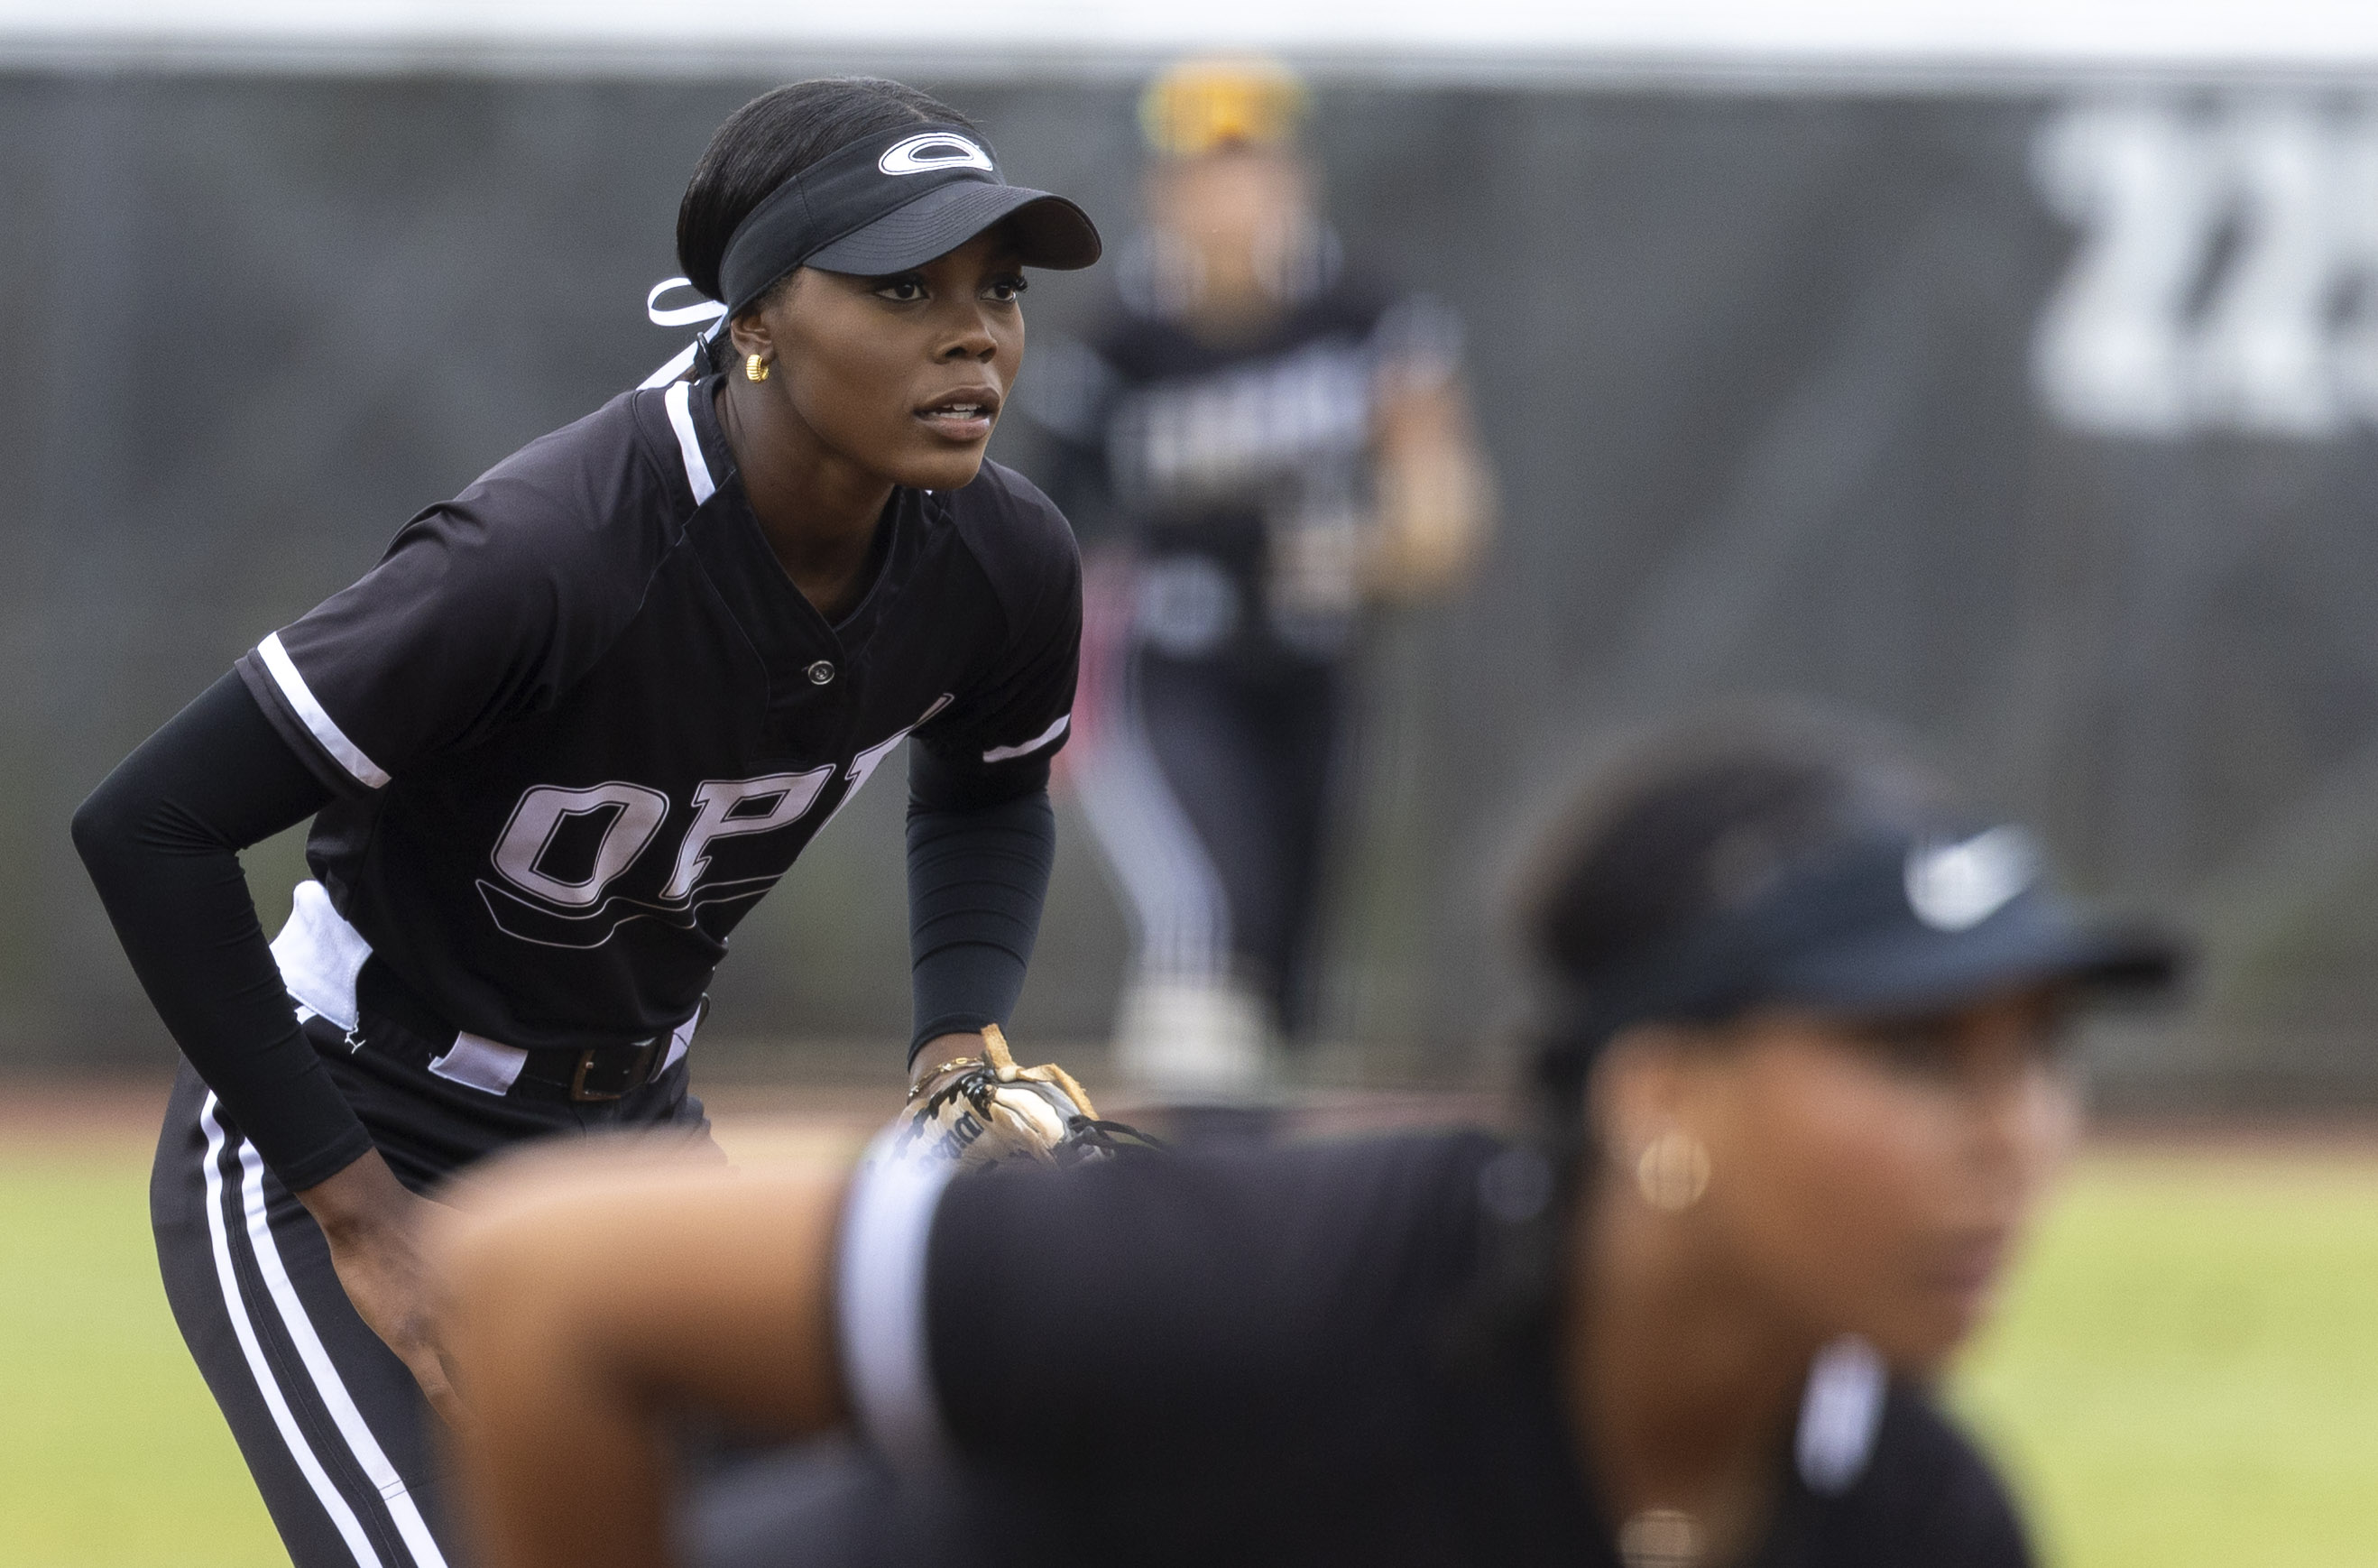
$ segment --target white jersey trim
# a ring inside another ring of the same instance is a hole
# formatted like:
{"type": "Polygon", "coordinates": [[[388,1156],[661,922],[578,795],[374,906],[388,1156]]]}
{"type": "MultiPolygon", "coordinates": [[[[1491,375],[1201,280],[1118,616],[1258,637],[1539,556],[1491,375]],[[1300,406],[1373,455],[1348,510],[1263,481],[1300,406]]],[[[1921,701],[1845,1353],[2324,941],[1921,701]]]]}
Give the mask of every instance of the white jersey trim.
{"type": "Polygon", "coordinates": [[[498,1096],[509,1092],[529,1059],[526,1051],[462,1031],[446,1052],[427,1064],[429,1073],[498,1096]]]}
{"type": "Polygon", "coordinates": [[[943,1465],[951,1452],[931,1378],[926,1305],[928,1248],[938,1202],[957,1164],[953,1160],[906,1158],[895,1151],[897,1124],[879,1134],[861,1164],[846,1203],[839,1251],[837,1306],[846,1379],[861,1428],[880,1453],[905,1472],[943,1465]]]}
{"type": "Polygon", "coordinates": [[[321,748],[357,781],[375,790],[387,785],[391,778],[350,740],[321,706],[287,653],[277,632],[267,636],[258,646],[259,657],[290,706],[321,748]]]}
{"type": "Polygon", "coordinates": [[[1888,1391],[1888,1371],[1878,1353],[1862,1339],[1847,1335],[1828,1345],[1813,1361],[1805,1391],[1796,1441],[1796,1455],[1802,1478],[1811,1490],[1823,1495],[1838,1495],[1852,1487],[1865,1472],[1873,1450],[1888,1391]]]}
{"type": "Polygon", "coordinates": [[[305,1007],[351,1031],[358,1026],[357,975],[373,950],[366,939],[334,909],[324,887],[310,879],[294,887],[290,917],[270,947],[289,995],[305,1007]]]}
{"type": "Polygon", "coordinates": [[[988,764],[1020,758],[1039,751],[1054,742],[1067,731],[1070,724],[1070,713],[1059,716],[1048,729],[1033,739],[1019,745],[991,748],[982,754],[982,761],[988,764]]]}
{"type": "Polygon", "coordinates": [[[677,380],[669,386],[664,395],[669,420],[678,440],[688,480],[697,505],[706,502],[715,491],[715,485],[701,446],[691,411],[690,396],[693,383],[677,380]]]}

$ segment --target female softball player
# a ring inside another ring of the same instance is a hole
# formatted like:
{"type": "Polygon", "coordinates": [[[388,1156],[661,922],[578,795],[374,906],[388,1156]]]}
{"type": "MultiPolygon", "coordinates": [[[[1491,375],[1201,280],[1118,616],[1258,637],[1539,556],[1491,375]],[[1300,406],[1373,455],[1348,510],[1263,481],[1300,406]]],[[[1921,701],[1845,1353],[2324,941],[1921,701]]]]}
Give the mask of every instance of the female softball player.
{"type": "Polygon", "coordinates": [[[1478,549],[1490,501],[1458,373],[1459,326],[1444,308],[1360,276],[1317,211],[1315,172],[1296,146],[1306,94],[1286,69],[1266,62],[1203,61],[1168,69],[1143,94],[1148,223],[1119,256],[1115,308],[1093,334],[1051,355],[1026,407],[1058,437],[1051,483],[1099,547],[1092,552],[1082,734],[1070,777],[1133,916],[1138,951],[1115,1031],[1119,1064],[1151,1089],[1189,1099],[1245,1090],[1262,1079],[1271,1041],[1309,1029],[1327,825],[1349,745],[1350,681],[1367,609],[1445,589],[1478,549]]]}
{"type": "Polygon", "coordinates": [[[659,1423],[688,1404],[792,1434],[852,1423],[900,1478],[860,1480],[739,1539],[753,1549],[704,1568],[829,1563],[1471,1564],[1669,1568],[1823,1563],[1837,1568],[2018,1568],[2028,1557],[2015,1512],[1983,1458],[1926,1397],[1926,1383],[1976,1324],[2076,1123],[2059,1028],[2086,992],[2163,983],[2175,959],[2161,938],[2098,923],[2048,887],[2024,832],[1936,806],[1823,731],[1778,731],[1668,746],[1595,791],[1540,850],[1523,923],[1548,985],[1538,1061],[1546,1131],[1530,1143],[1457,1134],[1123,1162],[1054,1179],[878,1162],[856,1177],[807,1169],[730,1184],[690,1167],[666,1176],[524,1164],[454,1218],[439,1254],[456,1286],[451,1341],[474,1414],[466,1471],[492,1568],[621,1568],[671,1562],[659,1423]]]}
{"type": "Polygon", "coordinates": [[[131,755],[77,813],[74,834],[135,967],[186,1056],[158,1151],[151,1205],[168,1297],[298,1568],[437,1568],[446,1558],[420,1397],[451,1410],[413,1237],[432,1186],[495,1148],[558,1132],[619,1127],[707,1128],[685,1067],[709,977],[739,921],[873,769],[911,739],[908,852],[918,1061],[941,1067],[1015,1004],[1034,939],[1053,849],[1048,761],[1066,734],[1079,638],[1079,568],[1066,521],[1029,483],[983,458],[1024,352],[1023,268],[1088,266],[1100,240],[1074,203],[1006,183],[986,141],[955,110],[895,82],[836,78],[779,88],[731,115],[701,159],[679,211],[679,257],[718,320],[677,367],[502,462],[458,497],[416,516],[361,581],[276,632],[131,755]],[[268,947],[243,883],[237,850],[310,816],[309,867],[288,924],[268,947]]]}

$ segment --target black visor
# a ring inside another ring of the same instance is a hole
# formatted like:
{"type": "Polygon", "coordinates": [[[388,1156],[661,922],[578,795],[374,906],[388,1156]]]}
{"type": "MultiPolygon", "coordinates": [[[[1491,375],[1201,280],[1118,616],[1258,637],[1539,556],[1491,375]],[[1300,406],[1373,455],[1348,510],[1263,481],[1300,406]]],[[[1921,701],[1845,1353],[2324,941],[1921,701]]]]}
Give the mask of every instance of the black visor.
{"type": "Polygon", "coordinates": [[[1087,268],[1103,249],[1097,229],[1080,207],[1061,197],[1006,184],[982,139],[971,131],[946,126],[912,126],[877,134],[838,150],[777,187],[743,220],[728,241],[720,269],[723,300],[731,315],[747,310],[771,285],[800,265],[871,276],[903,271],[943,256],[995,225],[1006,223],[1026,265],[1059,270],[1087,268]]]}
{"type": "Polygon", "coordinates": [[[1739,903],[1585,980],[1581,1033],[1603,1037],[1632,1023],[1653,1020],[1713,1021],[1761,1005],[1790,1004],[1851,1015],[1916,1014],[1953,1009],[2010,987],[2063,981],[2097,992],[2160,990],[2173,981],[2184,957],[2180,945],[2161,932],[2096,917],[2047,884],[2039,851],[2023,828],[2000,826],[1977,831],[1856,833],[1782,868],[1739,903]]]}

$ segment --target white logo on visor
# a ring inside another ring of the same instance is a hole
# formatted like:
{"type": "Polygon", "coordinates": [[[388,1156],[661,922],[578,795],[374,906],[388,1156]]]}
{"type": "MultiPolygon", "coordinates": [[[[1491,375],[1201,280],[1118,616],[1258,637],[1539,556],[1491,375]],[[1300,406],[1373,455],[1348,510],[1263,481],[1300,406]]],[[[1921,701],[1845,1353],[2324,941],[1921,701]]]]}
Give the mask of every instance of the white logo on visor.
{"type": "Polygon", "coordinates": [[[952,132],[935,131],[910,137],[889,148],[879,159],[879,169],[888,175],[907,175],[955,166],[967,166],[996,173],[989,153],[973,142],[952,132]]]}
{"type": "Polygon", "coordinates": [[[1960,842],[1919,846],[1907,856],[1904,881],[1908,901],[1915,913],[1926,925],[1943,932],[1962,932],[1980,923],[2029,887],[2038,874],[2040,859],[2036,844],[2023,828],[2010,826],[1993,828],[1960,842]]]}

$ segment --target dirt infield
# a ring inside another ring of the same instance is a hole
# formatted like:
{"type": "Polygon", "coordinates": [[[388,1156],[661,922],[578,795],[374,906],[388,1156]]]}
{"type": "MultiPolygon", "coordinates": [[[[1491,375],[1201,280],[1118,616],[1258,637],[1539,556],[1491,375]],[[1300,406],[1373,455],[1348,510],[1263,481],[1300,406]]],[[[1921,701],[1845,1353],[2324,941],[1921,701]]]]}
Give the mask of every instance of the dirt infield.
{"type": "Polygon", "coordinates": [[[151,1077],[0,1077],[0,1153],[62,1152],[76,1150],[119,1154],[127,1143],[152,1143],[171,1091],[170,1076],[151,1077]]]}
{"type": "MultiPolygon", "coordinates": [[[[902,1097],[893,1083],[871,1086],[836,1080],[817,1082],[778,1083],[733,1082],[703,1092],[719,1141],[733,1158],[756,1161],[805,1155],[837,1156],[853,1153],[901,1108],[902,1097]]],[[[0,1154],[53,1158],[79,1154],[121,1159],[152,1143],[171,1087],[167,1078],[0,1078],[0,1154]]],[[[1489,1093],[1334,1090],[1310,1092],[1284,1099],[1267,1128],[1268,1135],[1329,1137],[1400,1128],[1505,1125],[1509,1118],[1503,1101],[1489,1093]]],[[[1125,1098],[1101,1106],[1102,1111],[1162,1132],[1181,1130],[1166,1117],[1125,1098]]],[[[1230,1132],[1226,1119],[1201,1126],[1203,1133],[1230,1132]]]]}
{"type": "MultiPolygon", "coordinates": [[[[848,1073],[832,1070],[816,1080],[790,1081],[732,1080],[702,1090],[720,1141],[735,1158],[751,1160],[854,1152],[900,1108],[897,1086],[858,1081],[848,1073]]],[[[152,1141],[170,1091],[170,1078],[160,1076],[0,1076],[0,1155],[90,1153],[116,1159],[152,1141]]],[[[2378,1163],[2378,1115],[2365,1114],[2134,1116],[2098,1122],[2088,1134],[2092,1152],[2340,1159],[2378,1163]]],[[[1509,1127],[1515,1118],[1510,1100],[1489,1090],[1310,1089],[1283,1096],[1267,1130],[1271,1136],[1329,1137],[1400,1128],[1460,1126],[1509,1127]]],[[[1101,1111],[1167,1131],[1166,1116],[1120,1095],[1101,1111]]]]}
{"type": "MultiPolygon", "coordinates": [[[[152,1143],[171,1092],[170,1077],[92,1077],[89,1078],[0,1077],[0,1156],[61,1157],[80,1153],[118,1160],[152,1143]]],[[[755,1159],[857,1147],[899,1108],[900,1099],[891,1084],[876,1089],[830,1082],[802,1086],[729,1086],[705,1096],[721,1141],[739,1158],[755,1159]]]]}

